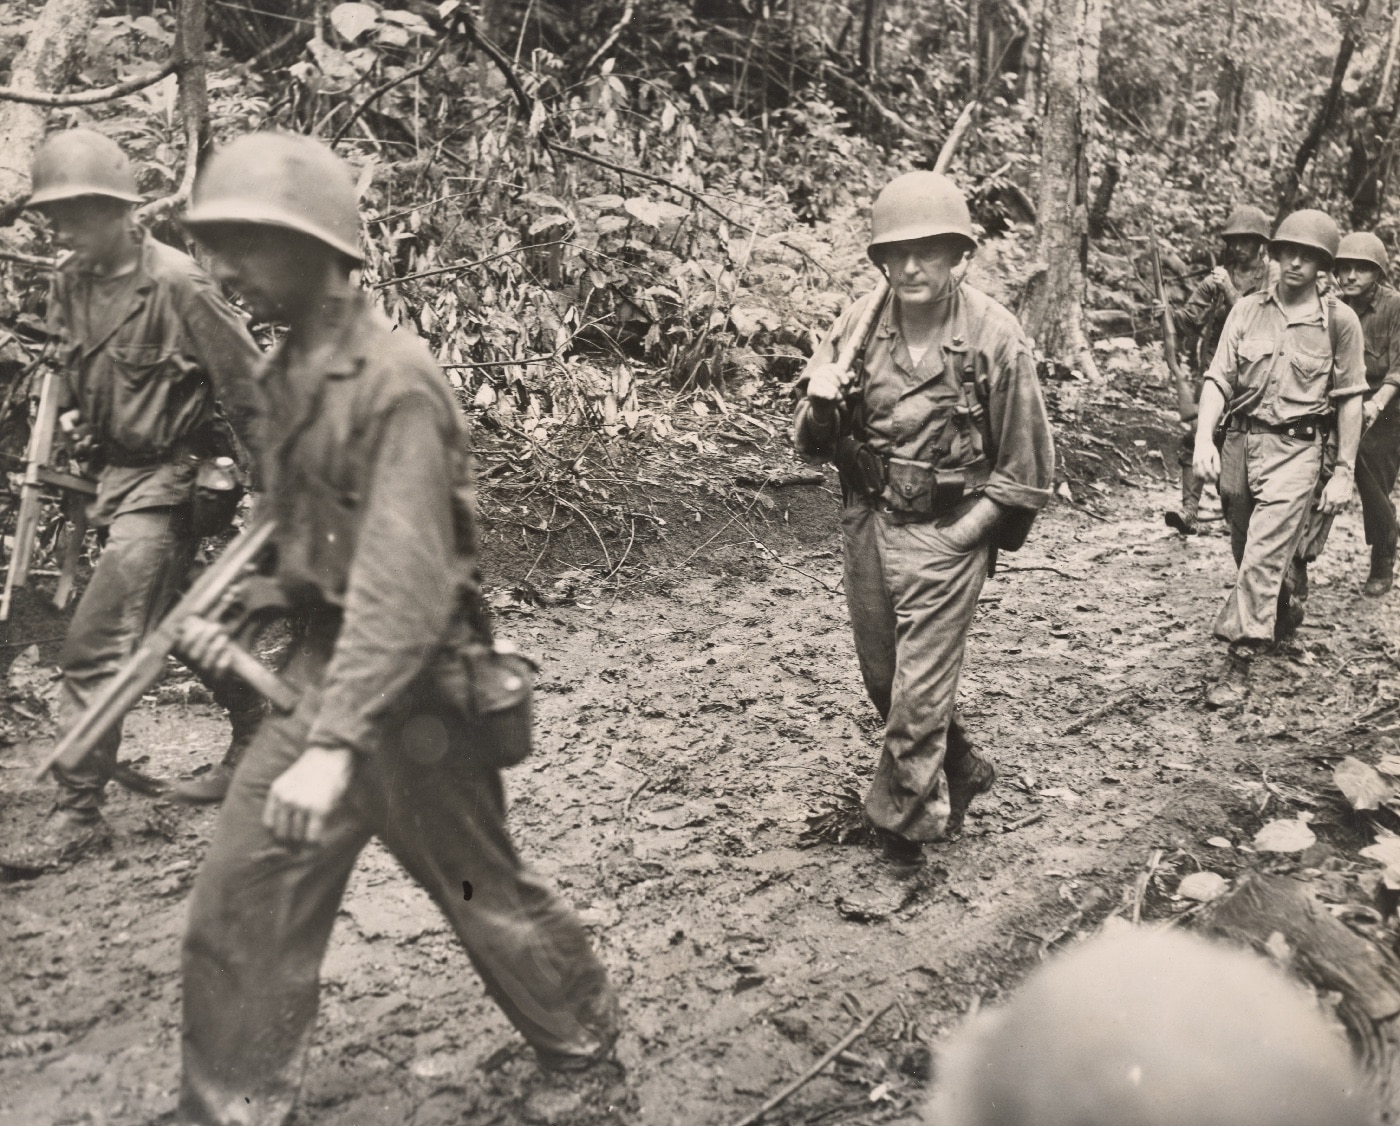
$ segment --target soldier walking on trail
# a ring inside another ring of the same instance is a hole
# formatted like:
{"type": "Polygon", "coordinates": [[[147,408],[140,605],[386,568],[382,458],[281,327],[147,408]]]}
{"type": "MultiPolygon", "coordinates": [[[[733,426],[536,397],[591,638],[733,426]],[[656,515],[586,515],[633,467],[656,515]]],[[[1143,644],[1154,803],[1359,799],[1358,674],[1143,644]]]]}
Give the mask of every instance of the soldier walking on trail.
{"type": "Polygon", "coordinates": [[[1371,550],[1370,569],[1363,590],[1367,596],[1382,596],[1392,588],[1397,540],[1396,510],[1390,496],[1400,469],[1400,345],[1400,294],[1387,284],[1388,260],[1384,245],[1374,233],[1358,232],[1342,238],[1334,271],[1343,300],[1358,316],[1364,337],[1367,388],[1363,397],[1363,432],[1358,449],[1355,479],[1362,510],[1365,539],[1371,550]]]}
{"type": "MultiPolygon", "coordinates": [[[[1239,298],[1271,287],[1277,281],[1277,270],[1268,257],[1267,248],[1271,227],[1267,216],[1258,208],[1245,205],[1232,212],[1220,233],[1224,243],[1224,264],[1215,268],[1196,287],[1176,315],[1184,353],[1193,364],[1199,380],[1211,364],[1228,314],[1239,298]]],[[[1182,434],[1180,466],[1181,470],[1181,510],[1166,512],[1166,523],[1183,535],[1195,535],[1198,529],[1198,510],[1203,483],[1196,478],[1192,466],[1194,454],[1194,428],[1182,434]]]]}
{"type": "MultiPolygon", "coordinates": [[[[435,899],[493,997],[549,1069],[606,1077],[616,1018],[614,995],[577,917],[519,861],[506,829],[500,743],[480,734],[492,686],[519,691],[518,671],[501,680],[479,586],[467,435],[459,408],[425,345],[408,328],[390,326],[351,279],[361,260],[355,188],[349,168],[324,145],[305,136],[265,133],[242,137],[212,157],[197,183],[187,225],[213,253],[218,276],[243,294],[256,316],[290,326],[260,379],[269,405],[262,468],[276,529],[273,578],[291,603],[300,640],[284,675],[303,693],[295,714],[266,719],[240,763],[194,888],[184,946],[183,1071],[178,1116],[184,1124],[275,1126],[291,1116],[317,1012],[319,970],[347,881],[362,847],[376,835],[435,899]]],[[[227,653],[225,636],[208,622],[192,622],[182,641],[189,658],[221,670],[227,653]]]]}
{"type": "Polygon", "coordinates": [[[1292,632],[1302,619],[1290,566],[1308,526],[1328,433],[1335,422],[1338,435],[1337,466],[1316,507],[1324,516],[1337,513],[1350,501],[1366,385],[1362,328],[1354,311],[1334,298],[1320,296],[1316,279],[1337,256],[1340,237],[1335,221],[1320,211],[1303,209],[1284,218],[1269,245],[1281,273],[1274,288],[1241,299],[1230,312],[1202,393],[1193,468],[1201,480],[1217,481],[1239,571],[1236,582],[1214,624],[1214,635],[1230,645],[1222,669],[1205,697],[1208,707],[1239,703],[1247,692],[1251,663],[1262,648],[1292,632]],[[1224,443],[1217,449],[1214,432],[1223,419],[1224,443]]]}
{"type": "Polygon", "coordinates": [[[875,200],[868,254],[889,280],[891,298],[874,321],[849,384],[835,360],[877,295],[867,295],[844,312],[818,347],[804,372],[805,394],[795,418],[795,440],[800,453],[836,460],[842,484],[845,588],[864,685],[886,723],[883,751],[865,803],[865,815],[880,837],[887,857],[902,867],[919,863],[924,845],[957,830],[970,800],[992,788],[996,770],[973,747],[957,718],[955,702],[968,628],[996,546],[1019,547],[1036,512],[1048,502],[1053,474],[1053,439],[1028,344],[1012,313],[961,281],[960,264],[977,247],[966,202],[952,181],[937,173],[913,172],[893,180],[875,200]]]}
{"type": "MultiPolygon", "coordinates": [[[[60,422],[98,479],[98,493],[89,513],[105,546],[76,610],[58,661],[64,675],[59,721],[68,722],[93,699],[175,601],[187,578],[201,537],[225,530],[241,494],[218,461],[238,451],[228,422],[237,423],[245,440],[257,409],[253,371],[261,357],[238,315],[194,260],[148,235],[132,217],[140,198],[129,161],[116,143],[94,131],[75,129],[48,137],[34,157],[28,206],[42,213],[69,254],[58,270],[50,301],[51,321],[64,349],[66,396],[60,422]],[[201,488],[211,465],[224,488],[217,493],[201,488]],[[216,396],[230,409],[226,420],[216,396]]],[[[110,833],[101,814],[105,787],[115,771],[121,732],[118,726],[77,769],[53,768],[58,782],[57,813],[43,837],[11,859],[22,866],[50,866],[110,842],[110,833]]],[[[260,699],[240,683],[217,687],[216,698],[229,710],[234,732],[223,763],[209,777],[222,783],[263,713],[260,699]]],[[[217,801],[222,789],[197,780],[176,796],[217,801]]]]}

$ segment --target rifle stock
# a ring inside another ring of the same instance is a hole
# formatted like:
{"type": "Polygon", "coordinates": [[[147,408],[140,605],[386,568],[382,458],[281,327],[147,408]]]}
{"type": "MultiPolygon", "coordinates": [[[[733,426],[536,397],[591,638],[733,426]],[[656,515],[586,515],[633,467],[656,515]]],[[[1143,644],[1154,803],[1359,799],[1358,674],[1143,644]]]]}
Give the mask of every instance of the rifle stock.
{"type": "MultiPolygon", "coordinates": [[[[254,522],[210,565],[122,667],[82,712],[35,771],[36,781],[55,766],[71,768],[77,765],[163,675],[167,658],[176,646],[185,620],[191,616],[208,616],[216,612],[228,592],[268,544],[274,528],[271,519],[254,522]]],[[[299,693],[245,650],[230,645],[231,668],[280,710],[289,712],[297,706],[299,693]]]]}
{"type": "Polygon", "coordinates": [[[1186,423],[1196,418],[1198,411],[1197,401],[1193,382],[1180,363],[1174,317],[1165,286],[1155,225],[1149,223],[1151,259],[1158,300],[1162,307],[1162,326],[1164,358],[1173,381],[1177,397],[1177,408],[1180,420],[1186,423]]]}
{"type": "Polygon", "coordinates": [[[836,366],[841,370],[841,385],[843,392],[849,391],[854,375],[853,369],[858,355],[862,350],[884,306],[890,290],[888,281],[882,277],[860,319],[854,326],[836,359],[836,366]]]}

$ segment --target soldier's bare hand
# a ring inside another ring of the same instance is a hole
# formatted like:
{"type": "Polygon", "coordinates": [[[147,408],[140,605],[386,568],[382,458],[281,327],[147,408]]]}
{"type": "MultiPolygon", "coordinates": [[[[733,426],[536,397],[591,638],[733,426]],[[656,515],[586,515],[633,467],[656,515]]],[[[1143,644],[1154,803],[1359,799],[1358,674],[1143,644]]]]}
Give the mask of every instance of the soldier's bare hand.
{"type": "Polygon", "coordinates": [[[74,408],[66,411],[59,415],[58,419],[58,423],[62,431],[66,434],[71,434],[79,425],[82,417],[79,409],[74,408]]]}
{"type": "Polygon", "coordinates": [[[807,396],[814,404],[823,407],[833,407],[841,400],[843,393],[843,370],[835,364],[823,364],[814,369],[809,377],[807,396]]]}
{"type": "Polygon", "coordinates": [[[311,746],[298,760],[275,780],[269,790],[263,813],[263,823],[280,842],[287,844],[319,844],[324,837],[326,825],[347,791],[353,774],[354,754],[348,749],[311,746]]]}
{"type": "Polygon", "coordinates": [[[1318,509],[1321,514],[1329,516],[1338,514],[1350,504],[1353,495],[1354,487],[1352,469],[1343,465],[1338,465],[1334,471],[1323,492],[1318,504],[1318,509]]]}
{"type": "Polygon", "coordinates": [[[1381,408],[1376,403],[1374,399],[1364,403],[1362,409],[1362,422],[1363,430],[1367,429],[1374,423],[1381,412],[1381,408]]]}
{"type": "Polygon", "coordinates": [[[230,670],[232,661],[231,640],[227,632],[217,624],[192,615],[182,623],[178,647],[181,656],[197,668],[215,677],[223,676],[230,670]]]}
{"type": "Polygon", "coordinates": [[[1221,471],[1220,454],[1213,442],[1208,440],[1203,442],[1198,440],[1195,445],[1193,460],[1193,472],[1198,479],[1205,483],[1214,483],[1218,481],[1221,471]]]}

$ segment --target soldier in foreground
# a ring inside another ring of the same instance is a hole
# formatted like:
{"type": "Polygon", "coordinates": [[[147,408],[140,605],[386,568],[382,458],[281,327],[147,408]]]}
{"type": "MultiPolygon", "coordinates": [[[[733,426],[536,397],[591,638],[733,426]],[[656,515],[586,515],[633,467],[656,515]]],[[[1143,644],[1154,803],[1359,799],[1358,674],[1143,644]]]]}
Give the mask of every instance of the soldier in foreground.
{"type": "Polygon", "coordinates": [[[1386,283],[1389,262],[1383,242],[1373,233],[1359,232],[1346,235],[1341,241],[1334,272],[1343,301],[1358,315],[1364,338],[1367,388],[1363,398],[1363,433],[1357,453],[1356,486],[1361,503],[1365,539],[1370,548],[1370,569],[1362,591],[1373,598],[1386,594],[1393,585],[1397,535],[1396,511],[1390,496],[1400,469],[1400,324],[1400,295],[1386,283]]]}
{"type": "MultiPolygon", "coordinates": [[[[498,763],[508,748],[485,728],[488,689],[515,690],[495,658],[479,585],[467,436],[458,407],[425,345],[408,329],[393,330],[350,277],[361,261],[355,189],[349,168],[319,141],[266,132],[241,138],[213,156],[197,183],[187,225],[214,255],[218,276],[242,293],[257,317],[290,326],[261,377],[268,403],[264,502],[276,521],[274,576],[293,607],[301,639],[285,675],[303,694],[297,711],[264,722],[236,773],[193,893],[184,951],[184,1063],[178,1114],[183,1123],[275,1126],[291,1116],[317,1011],[319,970],[348,877],[364,844],[377,835],[443,910],[492,996],[550,1069],[588,1071],[607,1057],[616,1034],[615,996],[577,918],[543,883],[521,866],[507,832],[498,763]]],[[[186,653],[220,672],[228,639],[207,622],[186,628],[186,653]]]]}
{"type": "MultiPolygon", "coordinates": [[[[1268,218],[1261,209],[1246,205],[1233,210],[1220,233],[1224,243],[1224,265],[1218,266],[1197,285],[1177,314],[1183,349],[1192,362],[1199,381],[1213,359],[1228,313],[1239,298],[1271,287],[1278,278],[1266,251],[1271,229],[1268,218]]],[[[1166,523],[1183,535],[1195,535],[1198,529],[1197,517],[1203,483],[1196,478],[1192,466],[1194,454],[1194,430],[1188,430],[1181,438],[1181,509],[1165,513],[1166,523]]]]}
{"type": "Polygon", "coordinates": [[[939,1055],[936,1084],[926,1117],[930,1126],[1310,1126],[1362,1126],[1373,1121],[1366,1092],[1340,1037],[1330,1029],[1311,1000],[1258,957],[1178,932],[1141,932],[1097,937],[1038,969],[1005,1007],[985,1011],[954,1033],[939,1055]]]}
{"type": "MultiPolygon", "coordinates": [[[[29,207],[42,213],[69,254],[58,270],[50,300],[51,322],[62,343],[67,396],[61,423],[98,479],[98,493],[89,515],[104,541],[102,554],[75,611],[59,660],[63,674],[60,725],[82,710],[176,600],[202,537],[224,531],[233,516],[238,493],[228,488],[220,498],[201,488],[201,469],[238,449],[216,398],[223,400],[246,442],[258,411],[253,372],[261,357],[241,319],[194,260],[148,235],[132,216],[139,197],[130,163],[116,143],[95,131],[77,129],[49,136],[34,156],[29,207]]],[[[101,813],[106,785],[114,774],[122,732],[118,726],[76,770],[58,770],[57,812],[42,839],[6,859],[20,866],[49,867],[107,844],[111,836],[101,813]]],[[[216,686],[216,698],[229,710],[234,732],[223,763],[207,777],[177,788],[176,796],[195,801],[219,800],[233,764],[262,716],[261,700],[239,683],[216,686]]]]}
{"type": "Polygon", "coordinates": [[[992,788],[996,770],[970,743],[955,714],[956,695],[968,629],[995,547],[1018,548],[1035,513],[1049,500],[1053,469],[1053,439],[1028,345],[1014,317],[994,300],[962,283],[960,266],[976,246],[966,201],[952,182],[936,172],[911,172],[892,181],[874,202],[869,256],[888,278],[890,298],[874,319],[850,379],[835,361],[879,293],[866,296],[842,313],[804,370],[805,393],[794,422],[799,452],[836,461],[842,482],[845,588],[864,685],[886,723],[883,750],[864,810],[891,860],[902,867],[919,864],[924,846],[957,829],[972,798],[992,788]]]}
{"type": "Polygon", "coordinates": [[[1215,621],[1213,634],[1229,645],[1220,673],[1205,695],[1212,709],[1243,701],[1253,661],[1262,648],[1290,633],[1301,621],[1301,603],[1293,588],[1292,563],[1308,527],[1328,434],[1335,421],[1338,433],[1337,464],[1316,508],[1324,516],[1334,515],[1350,501],[1366,385],[1362,329],[1353,310],[1318,291],[1318,275],[1333,264],[1341,239],[1335,222],[1318,210],[1302,210],[1285,217],[1269,245],[1280,268],[1280,280],[1273,289],[1241,299],[1230,312],[1202,393],[1195,444],[1194,470],[1203,481],[1218,481],[1238,571],[1235,585],[1215,621]],[[1217,449],[1215,431],[1222,420],[1226,433],[1217,449]]]}

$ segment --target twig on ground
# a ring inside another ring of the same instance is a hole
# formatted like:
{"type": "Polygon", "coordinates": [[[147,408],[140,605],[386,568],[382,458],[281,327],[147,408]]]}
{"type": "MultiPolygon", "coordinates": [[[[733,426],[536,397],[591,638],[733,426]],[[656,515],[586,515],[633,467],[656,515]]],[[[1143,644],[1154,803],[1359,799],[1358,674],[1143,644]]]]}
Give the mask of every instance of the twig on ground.
{"type": "Polygon", "coordinates": [[[1135,883],[1132,911],[1132,923],[1136,925],[1140,924],[1144,898],[1151,879],[1161,861],[1164,854],[1162,849],[1153,849],[1150,855],[1146,867],[1138,876],[1135,883]]]}
{"type": "Polygon", "coordinates": [[[612,561],[605,543],[596,527],[586,513],[571,502],[560,497],[559,502],[576,512],[585,522],[593,533],[603,552],[610,574],[613,569],[612,561]]]}
{"type": "Polygon", "coordinates": [[[1034,824],[1043,819],[1044,815],[1044,811],[1037,811],[1018,820],[1003,826],[1002,833],[1009,833],[1034,824]]]}
{"type": "Polygon", "coordinates": [[[624,804],[622,815],[624,821],[629,815],[634,801],[648,788],[653,784],[654,780],[651,775],[646,775],[643,780],[629,795],[624,804]]]}
{"type": "Polygon", "coordinates": [[[1060,732],[1060,737],[1064,737],[1078,733],[1105,716],[1109,715],[1138,694],[1138,688],[1129,688],[1121,691],[1104,703],[1081,716],[1060,732]]]}
{"type": "Polygon", "coordinates": [[[862,1022],[844,1037],[800,1077],[784,1088],[755,1111],[736,1122],[733,1126],[753,1126],[813,1079],[830,1063],[871,1028],[882,1017],[894,1007],[895,1002],[890,1002],[862,1022]]]}
{"type": "Polygon", "coordinates": [[[1051,565],[1040,565],[1002,566],[998,565],[998,573],[1009,573],[1039,571],[1044,571],[1053,573],[1074,581],[1081,582],[1087,581],[1084,576],[1069,573],[1051,565]]]}
{"type": "MultiPolygon", "coordinates": [[[[765,554],[782,567],[793,571],[814,582],[829,593],[834,593],[836,589],[829,585],[822,579],[798,567],[783,560],[776,551],[770,548],[760,539],[755,535],[752,542],[761,549],[765,554]]],[[[751,531],[744,523],[745,529],[751,531]]]]}

